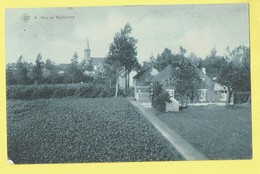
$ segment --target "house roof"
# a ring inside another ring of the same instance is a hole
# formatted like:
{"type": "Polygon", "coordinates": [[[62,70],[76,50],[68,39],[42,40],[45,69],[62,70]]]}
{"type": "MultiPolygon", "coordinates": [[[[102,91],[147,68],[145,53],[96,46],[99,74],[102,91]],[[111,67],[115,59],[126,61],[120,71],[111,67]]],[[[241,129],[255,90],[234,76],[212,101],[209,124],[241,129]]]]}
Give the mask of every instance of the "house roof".
{"type": "Polygon", "coordinates": [[[133,79],[137,79],[143,75],[143,74],[151,68],[148,67],[144,69],[137,73],[133,78],[133,79]]]}
{"type": "Polygon", "coordinates": [[[171,65],[169,65],[161,71],[155,76],[150,80],[153,82],[158,82],[166,78],[170,75],[176,73],[177,73],[178,67],[174,67],[171,65]]]}
{"type": "Polygon", "coordinates": [[[145,74],[149,73],[150,79],[159,73],[157,70],[152,67],[148,66],[150,67],[146,67],[136,74],[133,78],[134,79],[139,79],[140,78],[145,74]]]}

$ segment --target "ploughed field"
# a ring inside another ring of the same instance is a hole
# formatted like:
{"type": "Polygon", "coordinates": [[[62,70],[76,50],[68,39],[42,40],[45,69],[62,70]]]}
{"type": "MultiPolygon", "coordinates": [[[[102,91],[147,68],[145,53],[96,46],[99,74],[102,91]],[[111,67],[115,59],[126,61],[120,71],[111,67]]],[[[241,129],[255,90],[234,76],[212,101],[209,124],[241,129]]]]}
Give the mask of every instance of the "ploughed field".
{"type": "Polygon", "coordinates": [[[46,163],[91,162],[119,162],[142,161],[157,161],[182,160],[181,156],[145,118],[139,114],[131,104],[124,98],[87,98],[65,98],[63,99],[55,99],[21,100],[7,100],[8,123],[8,157],[16,163],[46,163]]]}

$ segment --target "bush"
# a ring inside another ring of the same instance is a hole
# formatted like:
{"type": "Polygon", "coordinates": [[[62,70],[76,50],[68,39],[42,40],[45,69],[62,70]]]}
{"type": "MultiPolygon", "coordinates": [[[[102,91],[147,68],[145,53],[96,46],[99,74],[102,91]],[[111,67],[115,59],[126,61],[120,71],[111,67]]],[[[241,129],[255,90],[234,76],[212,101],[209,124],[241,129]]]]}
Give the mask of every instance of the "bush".
{"type": "Polygon", "coordinates": [[[153,91],[152,98],[152,107],[156,109],[157,110],[162,112],[166,110],[166,102],[171,103],[170,97],[169,93],[163,90],[162,86],[158,83],[157,83],[153,85],[152,90],[153,91]]]}
{"type": "MultiPolygon", "coordinates": [[[[115,94],[115,88],[110,88],[104,85],[84,84],[71,84],[67,85],[17,85],[7,86],[7,99],[22,99],[24,100],[41,99],[56,98],[71,97],[75,96],[83,98],[98,98],[113,97],[115,94]]],[[[121,90],[119,90],[118,93],[119,96],[126,96],[124,92],[121,90]]]]}

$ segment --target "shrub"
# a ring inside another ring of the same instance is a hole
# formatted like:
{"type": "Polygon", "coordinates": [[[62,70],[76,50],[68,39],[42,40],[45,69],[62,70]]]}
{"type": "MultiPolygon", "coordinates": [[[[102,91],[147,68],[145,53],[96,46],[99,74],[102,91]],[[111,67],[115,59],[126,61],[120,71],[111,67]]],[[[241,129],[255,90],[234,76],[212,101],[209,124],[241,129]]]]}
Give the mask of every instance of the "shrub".
{"type": "Polygon", "coordinates": [[[153,93],[152,96],[152,107],[156,109],[157,110],[162,112],[166,110],[166,102],[171,103],[170,97],[169,93],[163,90],[162,85],[158,84],[160,83],[155,83],[152,88],[153,93]]]}

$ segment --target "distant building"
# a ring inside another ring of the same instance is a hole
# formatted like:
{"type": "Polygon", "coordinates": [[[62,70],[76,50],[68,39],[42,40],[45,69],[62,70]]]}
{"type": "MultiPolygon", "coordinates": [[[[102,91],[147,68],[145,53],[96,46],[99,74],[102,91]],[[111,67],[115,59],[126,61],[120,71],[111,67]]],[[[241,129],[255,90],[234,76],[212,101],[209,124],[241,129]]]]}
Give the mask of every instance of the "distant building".
{"type": "MultiPolygon", "coordinates": [[[[106,58],[98,57],[91,57],[91,50],[90,48],[88,38],[87,40],[87,47],[84,51],[84,58],[82,60],[81,65],[84,64],[87,66],[92,67],[92,70],[86,70],[84,73],[84,74],[89,75],[97,74],[95,73],[103,70],[103,63],[105,59],[106,58]]],[[[64,74],[66,70],[67,70],[70,65],[71,64],[59,64],[59,74],[64,74]]]]}
{"type": "Polygon", "coordinates": [[[95,71],[99,71],[103,69],[103,63],[105,60],[105,58],[103,57],[91,57],[91,50],[90,48],[88,38],[87,41],[87,47],[84,51],[84,57],[83,62],[85,62],[92,66],[93,68],[94,73],[95,71]]]}

